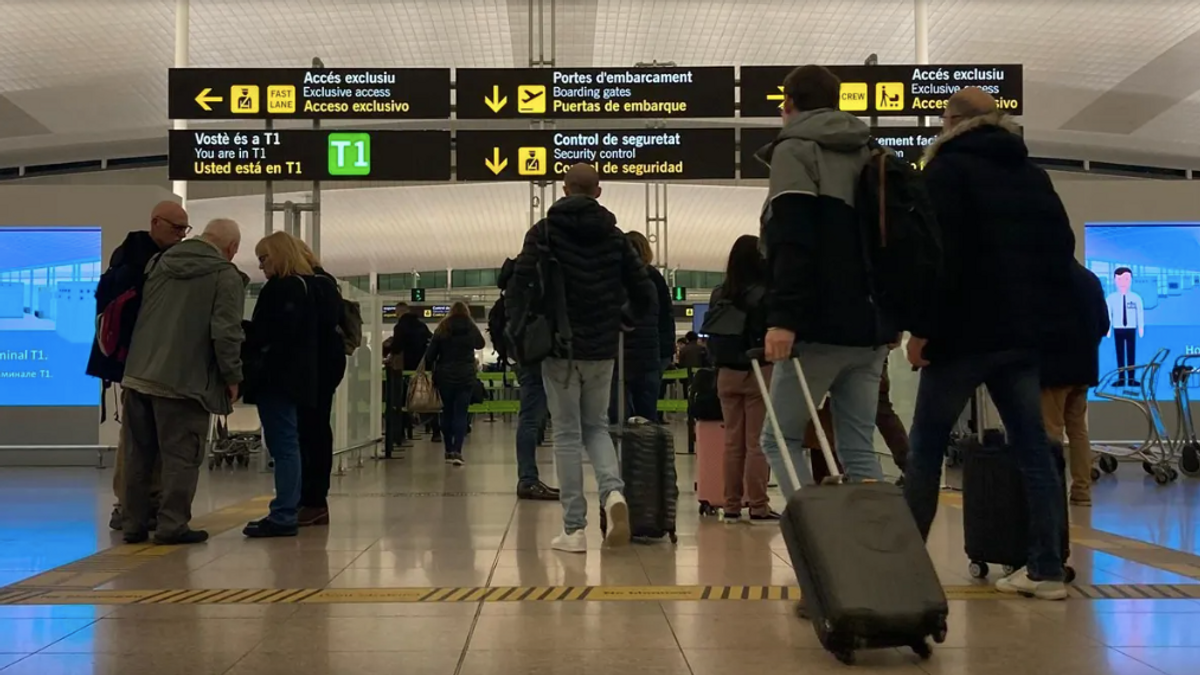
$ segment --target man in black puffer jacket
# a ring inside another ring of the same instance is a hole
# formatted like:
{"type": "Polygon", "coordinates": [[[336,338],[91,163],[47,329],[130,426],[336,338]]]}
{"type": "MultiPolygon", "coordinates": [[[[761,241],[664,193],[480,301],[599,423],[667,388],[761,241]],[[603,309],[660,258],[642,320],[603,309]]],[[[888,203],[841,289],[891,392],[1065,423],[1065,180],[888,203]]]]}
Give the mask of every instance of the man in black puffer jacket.
{"type": "MultiPolygon", "coordinates": [[[[633,316],[644,316],[654,305],[654,290],[642,260],[616,224],[616,217],[596,201],[601,194],[598,172],[588,164],[575,164],[564,177],[565,197],[552,206],[546,218],[528,231],[507,295],[511,317],[525,317],[539,286],[539,266],[547,267],[551,256],[557,259],[565,297],[566,315],[572,337],[568,353],[556,353],[541,364],[553,429],[557,470],[564,513],[564,532],[553,540],[553,548],[563,551],[586,552],[586,502],[583,492],[582,456],[586,446],[601,491],[600,499],[608,514],[610,526],[606,544],[626,544],[630,538],[629,516],[616,454],[606,421],[623,308],[628,301],[633,316]]],[[[553,298],[558,290],[551,281],[544,293],[553,298]]],[[[559,335],[565,335],[566,326],[555,326],[559,335]]]]}

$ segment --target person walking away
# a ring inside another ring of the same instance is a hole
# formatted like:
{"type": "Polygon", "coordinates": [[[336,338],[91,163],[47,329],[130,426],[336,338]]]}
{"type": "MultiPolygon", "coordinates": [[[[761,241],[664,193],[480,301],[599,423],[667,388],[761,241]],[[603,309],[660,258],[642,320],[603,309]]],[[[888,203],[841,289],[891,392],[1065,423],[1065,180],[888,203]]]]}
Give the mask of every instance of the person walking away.
{"type": "MultiPolygon", "coordinates": [[[[396,306],[398,318],[393,330],[393,354],[399,354],[403,372],[415,371],[427,350],[432,334],[415,310],[404,302],[396,306]]],[[[417,420],[414,414],[402,413],[402,422],[403,432],[409,441],[414,440],[414,433],[417,420]]],[[[439,416],[434,415],[430,424],[432,431],[431,442],[442,443],[441,427],[439,416]]],[[[403,407],[406,401],[409,381],[406,376],[400,381],[401,389],[396,400],[399,407],[403,407]]]]}
{"type": "Polygon", "coordinates": [[[648,239],[639,232],[631,231],[626,236],[645,265],[651,281],[655,286],[656,300],[651,310],[642,315],[631,317],[634,330],[626,334],[624,343],[625,383],[625,411],[618,410],[620,382],[619,374],[614,370],[609,416],[610,423],[616,424],[618,420],[638,417],[657,422],[660,383],[662,375],[662,346],[661,334],[665,307],[672,327],[669,335],[673,336],[673,318],[670,292],[660,273],[651,266],[653,255],[648,239]]]}
{"type": "Polygon", "coordinates": [[[469,419],[468,415],[477,376],[476,361],[476,351],[484,348],[485,341],[481,332],[470,315],[469,307],[463,302],[454,302],[450,312],[439,324],[432,337],[425,355],[426,368],[433,372],[433,382],[441,396],[443,405],[441,427],[446,462],[455,466],[462,466],[464,462],[462,450],[468,430],[469,419]]]}
{"type": "MultiPolygon", "coordinates": [[[[765,300],[767,275],[764,262],[759,252],[759,237],[744,234],[736,240],[729,254],[724,282],[713,290],[709,306],[710,317],[714,320],[714,331],[709,333],[709,352],[718,371],[717,384],[725,429],[724,483],[725,500],[723,518],[728,524],[741,522],[743,504],[749,502],[749,520],[753,523],[778,521],[779,515],[771,510],[768,492],[769,465],[760,442],[766,412],[765,403],[752,373],[747,351],[762,348],[765,340],[767,319],[765,300]],[[719,312],[743,318],[736,334],[718,334],[716,323],[722,323],[719,312]],[[721,307],[733,308],[730,313],[721,307]]],[[[771,366],[764,368],[764,377],[770,377],[771,366]]]]}
{"type": "MultiPolygon", "coordinates": [[[[191,230],[186,210],[178,202],[162,201],[152,209],[149,230],[132,231],[111,255],[108,268],[101,277],[96,290],[96,313],[99,317],[110,304],[127,291],[138,287],[144,282],[146,269],[152,258],[184,240],[191,230]]],[[[94,340],[85,373],[101,380],[106,391],[114,384],[121,384],[125,369],[125,361],[117,355],[106,355],[100,349],[98,341],[94,340]]],[[[124,460],[127,432],[122,424],[119,434],[113,478],[114,505],[109,524],[112,530],[123,530],[124,474],[124,460]]],[[[147,524],[147,530],[155,530],[156,516],[161,497],[161,462],[150,473],[151,504],[147,524]]],[[[102,411],[106,412],[106,398],[102,411]]]]}
{"type": "Polygon", "coordinates": [[[305,242],[297,240],[306,261],[314,271],[312,294],[317,320],[317,397],[315,406],[298,409],[298,431],[301,459],[301,480],[300,503],[296,524],[301,527],[329,525],[328,495],[333,462],[334,440],[332,425],[332,412],[335,393],[344,377],[347,365],[346,347],[340,328],[343,310],[343,301],[335,278],[322,267],[319,259],[305,242]]]}
{"type": "MultiPolygon", "coordinates": [[[[766,359],[775,363],[769,392],[785,439],[802,483],[811,483],[810,463],[803,449],[803,434],[811,416],[806,407],[791,356],[796,355],[802,361],[814,402],[830,394],[838,455],[850,480],[883,480],[882,471],[873,447],[878,388],[888,345],[896,335],[872,298],[870,277],[863,251],[862,229],[854,201],[859,179],[870,156],[870,129],[858,118],[839,110],[840,80],[821,66],[803,66],[792,71],[784,81],[784,125],[776,141],[757,152],[759,158],[770,166],[769,195],[762,214],[762,244],[768,268],[766,359]]],[[[801,487],[792,484],[773,433],[763,433],[762,445],[786,497],[801,487]]]]}
{"type": "Polygon", "coordinates": [[[191,510],[213,415],[229,415],[243,379],[241,352],[244,336],[242,326],[245,292],[241,277],[232,262],[240,246],[240,229],[235,221],[220,218],[209,223],[199,238],[178,243],[151,260],[123,376],[126,441],[123,530],[126,543],[140,543],[149,539],[152,476],[156,466],[162,466],[162,493],[153,540],[160,544],[192,544],[207,541],[208,532],[190,529],[191,510]]]}
{"type": "Polygon", "coordinates": [[[1027,566],[996,583],[997,590],[1051,600],[1066,599],[1062,553],[1063,517],[1059,482],[1041,414],[1039,354],[1045,328],[1068,301],[1063,294],[1069,287],[1075,245],[1069,218],[1046,172],[1029,159],[1027,148],[1014,123],[997,108],[994,98],[977,88],[967,88],[951,96],[945,113],[943,134],[926,152],[927,190],[943,235],[944,281],[911,331],[907,349],[910,364],[921,369],[904,490],[922,535],[927,537],[937,511],[944,454],[954,425],[976,389],[985,383],[1000,415],[1023,476],[1029,509],[1030,541],[1027,566]]]}
{"type": "Polygon", "coordinates": [[[628,301],[633,316],[649,312],[654,302],[654,290],[643,262],[616,224],[616,217],[599,203],[601,188],[596,168],[582,163],[569,168],[564,178],[564,196],[551,207],[546,217],[527,233],[508,294],[515,325],[543,307],[532,307],[540,281],[539,268],[551,270],[544,294],[557,299],[551,306],[556,342],[561,343],[541,366],[553,428],[556,463],[564,515],[564,528],[551,545],[559,551],[586,553],[587,503],[584,495],[582,456],[587,451],[599,486],[601,504],[608,514],[609,526],[605,544],[622,546],[630,541],[629,515],[615,450],[606,419],[622,321],[622,309],[628,301]]]}
{"type": "Polygon", "coordinates": [[[1089,388],[1099,385],[1099,349],[1101,341],[1110,330],[1109,309],[1100,280],[1089,270],[1074,260],[1071,275],[1072,298],[1057,313],[1059,338],[1046,343],[1041,360],[1042,411],[1044,424],[1051,443],[1061,443],[1065,431],[1069,447],[1069,465],[1071,476],[1069,495],[1070,503],[1077,506],[1091,506],[1091,484],[1092,452],[1087,423],[1087,399],[1089,388]]]}
{"type": "Polygon", "coordinates": [[[252,316],[247,349],[249,368],[246,401],[257,405],[266,445],[274,462],[275,499],[271,502],[269,516],[246,525],[242,533],[249,538],[287,537],[297,535],[302,476],[299,411],[315,409],[318,405],[319,353],[318,283],[297,239],[284,232],[277,232],[260,240],[254,250],[267,280],[260,292],[252,316]]]}
{"type": "MultiPolygon", "coordinates": [[[[518,473],[517,497],[522,500],[541,501],[556,501],[560,499],[560,491],[547,485],[541,480],[537,462],[537,449],[547,415],[547,404],[540,363],[519,363],[515,366],[520,404],[515,442],[518,473]]],[[[502,267],[498,279],[498,285],[502,295],[504,324],[492,336],[493,344],[502,346],[503,350],[497,350],[502,358],[515,357],[516,353],[509,342],[507,328],[511,319],[511,309],[507,301],[507,290],[514,277],[516,262],[512,259],[507,259],[502,267]]]]}

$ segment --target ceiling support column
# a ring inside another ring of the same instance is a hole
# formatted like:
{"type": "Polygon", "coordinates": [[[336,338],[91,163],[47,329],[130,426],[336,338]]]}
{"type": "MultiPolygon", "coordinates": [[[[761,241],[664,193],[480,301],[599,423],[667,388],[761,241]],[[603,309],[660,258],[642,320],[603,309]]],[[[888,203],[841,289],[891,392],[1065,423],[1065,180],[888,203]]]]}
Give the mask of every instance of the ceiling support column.
{"type": "MultiPolygon", "coordinates": [[[[190,32],[190,0],[176,0],[175,7],[174,68],[185,68],[189,66],[190,32]]],[[[182,205],[186,208],[188,199],[188,181],[178,180],[172,182],[172,191],[181,198],[182,205]]],[[[185,119],[178,119],[173,121],[173,128],[177,130],[186,130],[189,122],[185,119]]]]}

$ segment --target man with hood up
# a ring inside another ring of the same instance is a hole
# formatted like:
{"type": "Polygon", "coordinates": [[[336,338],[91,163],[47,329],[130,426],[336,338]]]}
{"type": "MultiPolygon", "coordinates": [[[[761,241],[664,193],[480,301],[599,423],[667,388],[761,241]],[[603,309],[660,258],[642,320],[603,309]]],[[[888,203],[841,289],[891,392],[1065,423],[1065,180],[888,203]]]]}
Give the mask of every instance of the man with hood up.
{"type": "MultiPolygon", "coordinates": [[[[840,80],[824,67],[812,65],[795,68],[784,81],[783,128],[775,141],[758,152],[759,159],[770,166],[769,194],[761,217],[761,242],[768,268],[766,359],[777,364],[772,373],[770,395],[801,482],[811,483],[812,479],[803,440],[810,417],[791,358],[794,352],[800,359],[815,403],[829,393],[834,405],[836,451],[850,480],[882,480],[882,470],[874,450],[874,433],[881,374],[888,344],[896,339],[871,297],[859,217],[855,210],[856,186],[870,155],[870,127],[854,116],[839,110],[840,80]]],[[[792,485],[773,432],[765,428],[761,444],[786,497],[802,486],[792,485]]]]}
{"type": "MultiPolygon", "coordinates": [[[[628,510],[615,449],[607,425],[611,385],[625,306],[628,302],[633,316],[641,316],[655,307],[655,291],[641,258],[616,224],[616,217],[596,201],[601,195],[598,172],[589,164],[576,164],[564,175],[564,196],[550,208],[546,218],[528,231],[507,296],[511,317],[521,317],[527,312],[539,282],[539,263],[548,263],[550,255],[557,259],[565,297],[567,326],[555,325],[558,336],[571,335],[570,343],[540,363],[551,418],[561,502],[564,509],[564,530],[551,544],[558,551],[586,553],[587,502],[584,496],[582,456],[586,449],[593,467],[610,524],[606,545],[627,545],[631,536],[628,510]]],[[[556,296],[556,288],[547,288],[547,294],[556,296]]]]}
{"type": "Polygon", "coordinates": [[[1028,504],[1030,542],[1026,567],[997,582],[997,590],[1052,600],[1066,599],[1062,553],[1063,494],[1042,417],[1040,378],[1041,356],[1066,337],[1057,331],[1061,309],[1074,304],[1071,278],[1074,260],[1074,238],[1067,213],[1046,172],[1029,159],[1028,150],[1014,123],[997,108],[994,98],[976,87],[954,93],[944,112],[944,134],[926,151],[926,185],[943,237],[945,279],[943,288],[928,300],[926,322],[908,341],[909,362],[922,369],[911,437],[911,452],[905,475],[905,495],[922,534],[927,536],[937,511],[943,456],[952,428],[975,390],[985,383],[1001,417],[1022,475],[1028,504]]]}
{"type": "Polygon", "coordinates": [[[125,424],[128,429],[125,477],[124,540],[133,544],[148,540],[147,513],[150,507],[150,474],[157,460],[162,464],[162,496],[154,539],[159,544],[192,544],[207,541],[207,532],[189,529],[191,510],[210,426],[210,415],[229,415],[243,379],[241,347],[245,337],[242,326],[245,292],[242,276],[232,262],[240,245],[240,229],[235,221],[220,219],[210,222],[200,237],[179,243],[151,260],[124,374],[125,424]]]}

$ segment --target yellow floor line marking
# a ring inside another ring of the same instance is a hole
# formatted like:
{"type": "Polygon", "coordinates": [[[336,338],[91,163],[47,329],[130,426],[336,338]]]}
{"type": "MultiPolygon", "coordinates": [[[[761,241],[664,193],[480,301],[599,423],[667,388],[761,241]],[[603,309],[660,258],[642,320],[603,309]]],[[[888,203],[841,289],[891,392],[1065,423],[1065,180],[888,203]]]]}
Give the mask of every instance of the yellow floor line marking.
{"type": "MultiPolygon", "coordinates": [[[[799,588],[792,586],[553,586],[537,587],[377,588],[351,589],[232,589],[104,590],[51,590],[5,591],[0,594],[0,605],[110,605],[143,604],[167,605],[260,604],[447,603],[625,601],[673,602],[684,601],[766,602],[793,601],[800,598],[799,588]]],[[[1077,600],[1200,600],[1200,585],[1119,584],[1115,585],[1075,585],[1070,588],[1070,597],[1077,600]]],[[[948,599],[969,601],[1011,598],[984,584],[944,587],[948,599]]]]}

